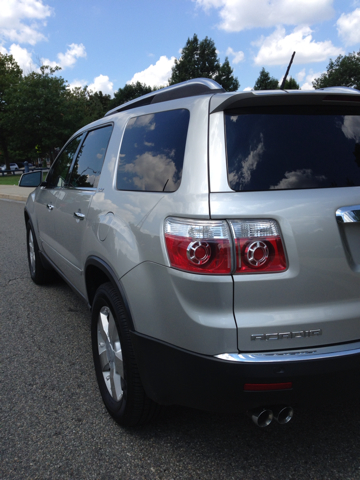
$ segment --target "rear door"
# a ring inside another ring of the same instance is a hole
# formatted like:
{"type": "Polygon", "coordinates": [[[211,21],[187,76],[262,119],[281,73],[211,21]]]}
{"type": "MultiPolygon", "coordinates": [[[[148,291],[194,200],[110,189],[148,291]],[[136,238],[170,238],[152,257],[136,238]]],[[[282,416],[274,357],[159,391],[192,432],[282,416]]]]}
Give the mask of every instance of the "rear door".
{"type": "Polygon", "coordinates": [[[219,162],[226,162],[226,185],[219,189],[219,171],[211,186],[210,205],[212,218],[227,218],[236,238],[236,263],[234,267],[234,313],[238,328],[238,346],[240,351],[263,351],[309,347],[353,341],[360,338],[360,125],[359,109],[354,103],[338,100],[325,105],[322,99],[317,103],[313,98],[309,105],[287,105],[228,108],[224,113],[216,113],[212,125],[224,130],[224,154],[219,152],[219,143],[214,147],[214,140],[210,140],[210,165],[219,170],[219,162]],[[285,267],[271,269],[271,264],[278,253],[264,232],[271,222],[276,226],[283,250],[283,258],[274,264],[285,267]]]}
{"type": "Polygon", "coordinates": [[[84,237],[92,226],[88,214],[90,204],[93,196],[96,192],[107,148],[112,130],[112,125],[108,125],[92,130],[86,133],[78,152],[67,182],[58,194],[58,198],[54,215],[54,222],[56,234],[56,248],[59,267],[74,286],[79,289],[81,288],[81,277],[83,269],[83,257],[84,237]]]}

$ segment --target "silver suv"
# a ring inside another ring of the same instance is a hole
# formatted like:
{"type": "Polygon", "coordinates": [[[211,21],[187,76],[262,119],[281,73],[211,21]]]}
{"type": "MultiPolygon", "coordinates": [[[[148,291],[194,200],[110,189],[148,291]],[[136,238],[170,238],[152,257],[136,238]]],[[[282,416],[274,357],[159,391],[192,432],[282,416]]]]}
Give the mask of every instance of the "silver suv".
{"type": "Polygon", "coordinates": [[[28,256],[31,277],[37,285],[47,281],[51,268],[60,274],[89,305],[92,313],[92,343],[96,375],[105,406],[117,422],[128,427],[149,421],[161,405],[176,404],[217,411],[251,410],[255,423],[265,427],[274,417],[282,424],[291,419],[294,405],[360,393],[360,91],[340,87],[315,91],[260,91],[227,93],[213,80],[196,79],[151,93],[108,112],[105,117],[77,131],[64,146],[43,183],[40,171],[22,175],[21,186],[39,186],[29,197],[25,209],[28,256]]]}

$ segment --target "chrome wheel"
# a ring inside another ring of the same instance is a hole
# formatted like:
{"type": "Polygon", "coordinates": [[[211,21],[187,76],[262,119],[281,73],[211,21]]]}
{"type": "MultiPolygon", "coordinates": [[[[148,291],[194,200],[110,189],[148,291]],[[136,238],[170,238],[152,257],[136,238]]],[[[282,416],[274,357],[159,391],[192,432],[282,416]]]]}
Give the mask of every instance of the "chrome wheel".
{"type": "Polygon", "coordinates": [[[115,321],[110,309],[106,306],[103,306],[100,310],[97,325],[97,333],[98,353],[100,362],[100,366],[105,384],[110,395],[116,401],[120,401],[123,396],[123,380],[124,376],[123,363],[123,354],[118,332],[115,321]]]}
{"type": "Polygon", "coordinates": [[[31,229],[29,230],[28,239],[28,247],[29,263],[30,267],[31,275],[34,276],[36,272],[36,257],[34,241],[33,235],[31,229]]]}

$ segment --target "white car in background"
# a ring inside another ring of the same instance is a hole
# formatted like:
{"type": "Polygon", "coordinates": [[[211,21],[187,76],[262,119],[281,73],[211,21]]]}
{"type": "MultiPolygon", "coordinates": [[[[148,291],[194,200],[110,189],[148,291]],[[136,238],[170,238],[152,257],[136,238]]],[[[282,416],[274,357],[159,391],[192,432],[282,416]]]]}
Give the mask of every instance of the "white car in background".
{"type": "MultiPolygon", "coordinates": [[[[10,163],[10,170],[19,170],[19,168],[17,164],[15,163],[10,163]]],[[[7,170],[6,165],[2,165],[0,168],[3,171],[7,170]]]]}

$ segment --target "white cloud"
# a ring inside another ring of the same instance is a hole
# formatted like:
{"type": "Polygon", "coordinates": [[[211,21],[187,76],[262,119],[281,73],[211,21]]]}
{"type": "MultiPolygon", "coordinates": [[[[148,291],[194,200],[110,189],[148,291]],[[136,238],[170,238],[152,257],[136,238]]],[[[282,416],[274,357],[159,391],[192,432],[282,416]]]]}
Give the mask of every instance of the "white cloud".
{"type": "Polygon", "coordinates": [[[73,81],[69,83],[68,87],[71,89],[78,88],[78,87],[83,88],[88,85],[86,80],[76,79],[74,79],[73,81]]]}
{"type": "Polygon", "coordinates": [[[220,9],[219,15],[221,19],[220,28],[227,31],[236,32],[257,27],[272,27],[280,24],[291,25],[310,24],[326,20],[332,17],[334,13],[332,5],[334,0],[258,0],[254,1],[242,0],[192,0],[206,11],[212,8],[220,9]]]}
{"type": "Polygon", "coordinates": [[[298,82],[302,82],[304,79],[306,75],[306,71],[305,68],[303,69],[299,72],[296,75],[297,80],[298,82]]]}
{"type": "Polygon", "coordinates": [[[46,25],[46,20],[52,13],[52,8],[43,4],[42,0],[7,0],[1,2],[0,29],[0,37],[11,42],[26,43],[33,45],[40,41],[45,39],[45,36],[39,32],[40,28],[46,25]]]}
{"type": "Polygon", "coordinates": [[[33,62],[32,57],[32,53],[25,48],[23,48],[16,44],[12,44],[8,50],[4,47],[0,47],[0,52],[4,54],[8,54],[12,55],[17,63],[23,71],[25,75],[32,71],[36,71],[40,72],[39,67],[33,62]]]}
{"type": "Polygon", "coordinates": [[[68,45],[69,47],[64,55],[62,52],[57,55],[59,61],[50,61],[49,59],[41,58],[42,64],[47,65],[54,67],[57,65],[64,69],[68,67],[73,67],[76,62],[78,58],[87,56],[86,50],[84,44],[76,44],[75,43],[68,45]]]}
{"type": "Polygon", "coordinates": [[[85,48],[83,44],[76,44],[74,43],[69,45],[70,48],[67,50],[65,54],[59,53],[58,56],[60,63],[61,68],[71,67],[75,64],[76,60],[81,57],[86,57],[86,52],[85,48]]]}
{"type": "Polygon", "coordinates": [[[293,52],[297,51],[294,60],[294,64],[317,62],[324,61],[331,57],[337,56],[344,53],[343,49],[334,46],[330,40],[319,42],[315,42],[312,37],[312,30],[307,26],[298,27],[294,29],[293,33],[286,35],[285,28],[279,26],[272,34],[267,37],[263,37],[254,44],[261,47],[254,61],[256,65],[287,65],[293,52]]]}
{"type": "Polygon", "coordinates": [[[111,82],[108,76],[104,75],[99,75],[99,76],[95,78],[93,83],[88,86],[89,90],[96,91],[100,91],[105,94],[109,94],[112,95],[113,93],[113,82],[111,82]]]}
{"type": "Polygon", "coordinates": [[[244,60],[244,53],[241,51],[236,52],[230,47],[229,47],[226,52],[227,57],[228,56],[235,57],[231,60],[233,64],[237,64],[244,60]]]}
{"type": "Polygon", "coordinates": [[[246,87],[246,89],[245,87],[243,91],[252,91],[253,89],[253,87],[246,87]]]}
{"type": "Polygon", "coordinates": [[[341,15],[337,22],[337,27],[338,33],[346,45],[353,45],[360,42],[360,8],[356,8],[352,13],[346,14],[341,15]]]}
{"type": "Polygon", "coordinates": [[[172,72],[171,71],[172,66],[174,65],[175,57],[171,57],[169,60],[166,56],[161,56],[155,65],[151,65],[146,69],[142,71],[135,74],[132,79],[127,82],[128,84],[133,83],[140,82],[150,86],[162,86],[167,85],[172,72]]]}
{"type": "Polygon", "coordinates": [[[33,71],[40,72],[40,65],[46,65],[52,67],[59,66],[63,69],[70,66],[73,66],[78,57],[86,57],[85,47],[81,43],[80,45],[74,44],[69,45],[69,48],[65,54],[59,53],[57,56],[60,61],[50,61],[49,59],[43,58],[38,60],[37,65],[33,60],[31,52],[17,44],[12,44],[9,49],[7,49],[0,45],[1,53],[11,54],[23,71],[25,75],[33,71]]]}
{"type": "Polygon", "coordinates": [[[323,72],[318,72],[314,73],[312,69],[310,69],[308,74],[306,74],[306,72],[305,68],[299,72],[296,76],[298,81],[300,85],[301,90],[314,90],[312,83],[315,79],[320,77],[323,72]],[[301,84],[302,80],[303,82],[305,79],[305,83],[301,84]]]}

